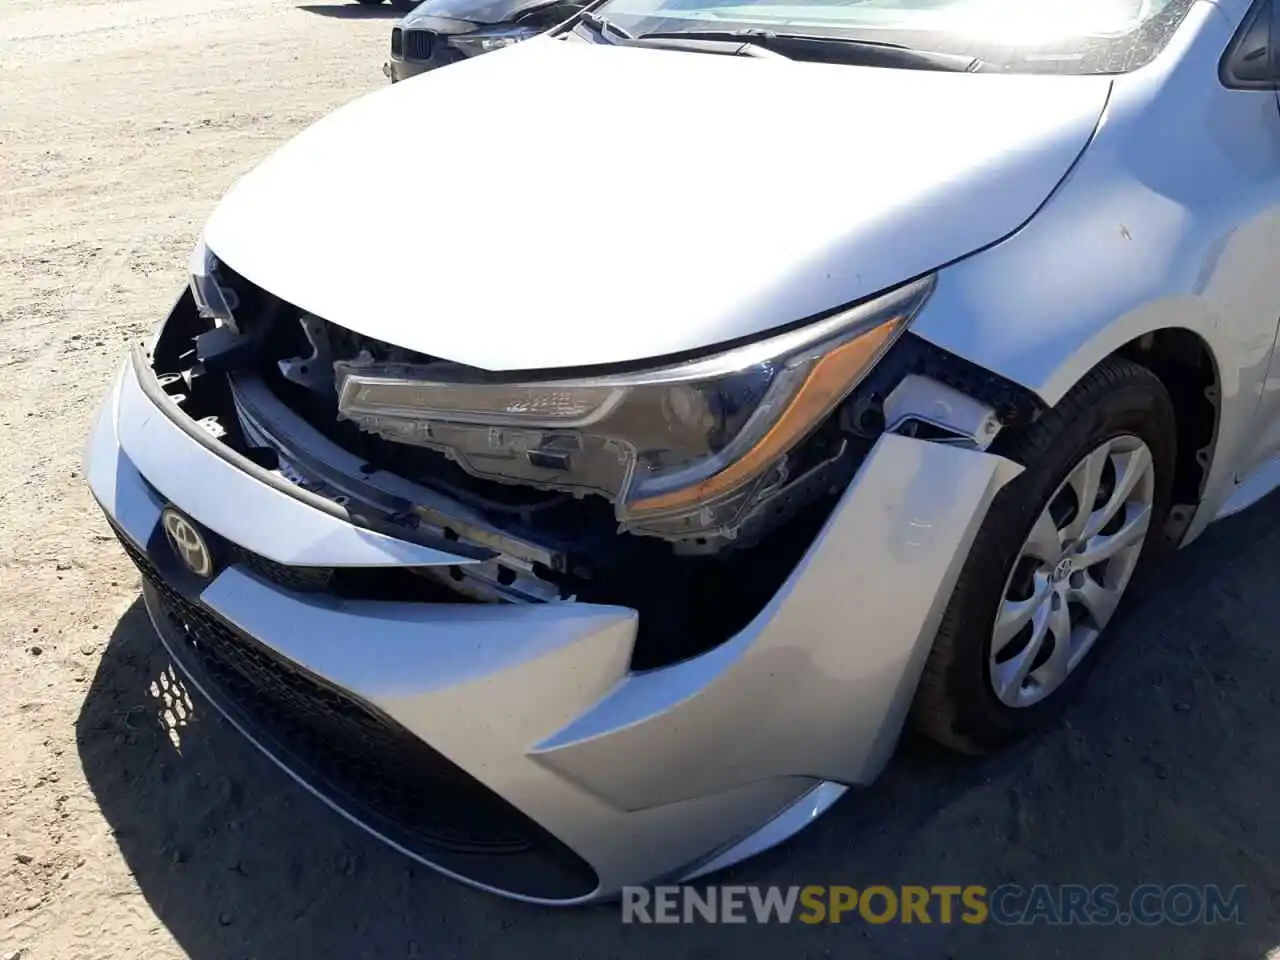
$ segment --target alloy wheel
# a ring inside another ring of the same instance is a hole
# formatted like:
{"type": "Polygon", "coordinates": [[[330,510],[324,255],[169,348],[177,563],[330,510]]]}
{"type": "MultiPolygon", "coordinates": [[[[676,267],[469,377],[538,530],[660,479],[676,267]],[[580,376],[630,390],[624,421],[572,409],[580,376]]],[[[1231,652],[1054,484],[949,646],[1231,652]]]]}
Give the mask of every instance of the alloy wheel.
{"type": "Polygon", "coordinates": [[[993,626],[989,659],[989,678],[995,694],[1006,707],[1029,707],[1053,693],[1085,658],[1114,613],[1138,563],[1153,514],[1156,485],[1153,458],[1148,446],[1136,436],[1122,435],[1098,445],[1075,465],[1039,514],[1010,571],[993,626]]]}

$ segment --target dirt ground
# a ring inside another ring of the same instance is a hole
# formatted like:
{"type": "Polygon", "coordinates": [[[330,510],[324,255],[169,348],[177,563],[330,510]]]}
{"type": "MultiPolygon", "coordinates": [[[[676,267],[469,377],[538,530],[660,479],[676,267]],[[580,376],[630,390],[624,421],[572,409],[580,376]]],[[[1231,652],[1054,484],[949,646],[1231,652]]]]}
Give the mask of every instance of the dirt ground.
{"type": "MultiPolygon", "coordinates": [[[[89,419],[129,340],[160,319],[184,281],[184,261],[211,206],[232,180],[294,132],[336,105],[377,87],[392,14],[340,2],[304,7],[282,0],[0,0],[0,960],[72,960],[76,958],[633,957],[1137,957],[1262,958],[1280,941],[1280,746],[1275,715],[1280,682],[1280,499],[1221,526],[1172,561],[1157,585],[1134,603],[1114,650],[1079,704],[1049,734],[995,759],[975,763],[909,742],[878,785],[847,799],[802,838],[733,871],[726,882],[794,884],[1190,883],[1249,886],[1244,925],[1089,929],[846,925],[834,927],[622,927],[615,907],[557,913],[509,903],[452,884],[380,847],[311,799],[203,707],[174,698],[171,678],[137,601],[137,579],[96,510],[78,472],[89,419]]],[[[390,170],[350,170],[352,178],[394,175],[390,170]]],[[[413,159],[389,154],[388,162],[411,173],[413,159]]]]}

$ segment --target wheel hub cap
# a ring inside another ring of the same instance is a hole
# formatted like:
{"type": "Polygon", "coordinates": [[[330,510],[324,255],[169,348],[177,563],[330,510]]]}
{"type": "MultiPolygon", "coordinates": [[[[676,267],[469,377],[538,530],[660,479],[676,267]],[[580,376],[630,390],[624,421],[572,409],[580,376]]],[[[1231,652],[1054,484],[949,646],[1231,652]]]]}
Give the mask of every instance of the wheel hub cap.
{"type": "Polygon", "coordinates": [[[1154,465],[1149,448],[1138,437],[1125,435],[1101,443],[1073,467],[1036,519],[1009,573],[993,627],[988,666],[992,688],[1001,702],[1012,707],[1028,707],[1054,692],[1087,655],[1114,612],[1138,562],[1154,509],[1155,484],[1154,465]]]}
{"type": "Polygon", "coordinates": [[[1062,558],[1054,567],[1052,571],[1051,578],[1052,582],[1057,583],[1068,579],[1073,569],[1072,561],[1068,558],[1062,558]]]}

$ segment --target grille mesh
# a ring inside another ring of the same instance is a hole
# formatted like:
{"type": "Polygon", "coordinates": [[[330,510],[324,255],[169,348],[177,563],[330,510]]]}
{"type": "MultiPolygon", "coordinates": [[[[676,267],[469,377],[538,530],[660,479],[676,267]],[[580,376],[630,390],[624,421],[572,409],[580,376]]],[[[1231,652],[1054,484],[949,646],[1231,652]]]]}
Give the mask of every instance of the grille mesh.
{"type": "Polygon", "coordinates": [[[326,590],[334,580],[335,570],[331,567],[304,567],[283,565],[233,544],[230,549],[235,561],[243,565],[261,577],[288,589],[300,592],[316,592],[326,590]]]}
{"type": "Polygon", "coordinates": [[[424,61],[430,59],[434,44],[434,35],[428,31],[416,30],[406,30],[402,39],[405,60],[417,60],[424,61]]]}

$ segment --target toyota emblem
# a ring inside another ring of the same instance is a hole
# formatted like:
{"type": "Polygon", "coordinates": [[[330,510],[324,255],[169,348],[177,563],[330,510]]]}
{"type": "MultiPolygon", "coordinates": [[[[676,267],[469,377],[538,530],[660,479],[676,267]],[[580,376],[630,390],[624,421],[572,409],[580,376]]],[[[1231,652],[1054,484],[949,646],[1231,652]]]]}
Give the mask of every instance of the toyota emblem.
{"type": "Polygon", "coordinates": [[[162,516],[162,522],[168,541],[179,558],[191,573],[200,578],[207,578],[213,573],[213,558],[203,538],[193,522],[172,508],[166,508],[162,516]]]}

